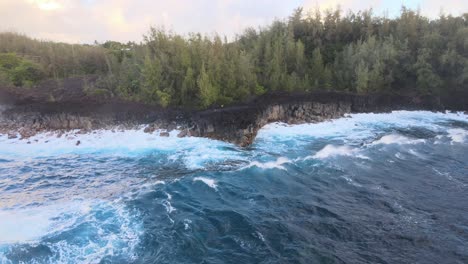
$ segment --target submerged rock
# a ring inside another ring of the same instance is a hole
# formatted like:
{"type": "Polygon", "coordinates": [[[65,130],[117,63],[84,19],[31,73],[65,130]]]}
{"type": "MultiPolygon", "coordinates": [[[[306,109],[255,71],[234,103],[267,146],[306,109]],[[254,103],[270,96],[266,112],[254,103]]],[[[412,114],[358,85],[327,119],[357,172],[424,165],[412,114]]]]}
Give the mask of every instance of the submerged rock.
{"type": "Polygon", "coordinates": [[[184,137],[191,136],[190,133],[190,131],[188,129],[184,129],[176,136],[180,138],[184,137]]]}
{"type": "Polygon", "coordinates": [[[170,136],[169,132],[161,132],[160,135],[162,137],[169,137],[170,136]]]}
{"type": "Polygon", "coordinates": [[[144,133],[148,133],[151,134],[156,130],[158,129],[158,126],[154,125],[156,124],[152,124],[150,125],[146,127],[145,126],[144,133]]]}

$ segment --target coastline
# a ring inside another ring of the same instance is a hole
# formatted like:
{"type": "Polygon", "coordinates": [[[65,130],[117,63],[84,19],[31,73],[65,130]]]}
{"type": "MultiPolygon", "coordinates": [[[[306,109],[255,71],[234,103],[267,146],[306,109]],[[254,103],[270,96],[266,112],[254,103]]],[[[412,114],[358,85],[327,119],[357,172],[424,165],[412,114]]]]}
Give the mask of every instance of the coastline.
{"type": "Polygon", "coordinates": [[[177,137],[203,137],[220,140],[244,147],[249,146],[254,140],[259,129],[269,123],[280,122],[291,124],[315,123],[338,118],[350,113],[379,113],[397,110],[467,111],[468,107],[463,97],[441,98],[433,96],[408,96],[381,94],[372,94],[362,95],[342,92],[276,93],[266,94],[241,104],[199,111],[192,111],[176,109],[165,109],[160,107],[131,102],[115,100],[105,101],[79,97],[51,102],[40,98],[12,93],[5,89],[0,95],[0,133],[12,139],[17,138],[26,140],[34,135],[51,132],[59,137],[67,133],[86,134],[98,130],[127,130],[145,126],[145,133],[157,133],[164,138],[177,128],[177,137]]]}

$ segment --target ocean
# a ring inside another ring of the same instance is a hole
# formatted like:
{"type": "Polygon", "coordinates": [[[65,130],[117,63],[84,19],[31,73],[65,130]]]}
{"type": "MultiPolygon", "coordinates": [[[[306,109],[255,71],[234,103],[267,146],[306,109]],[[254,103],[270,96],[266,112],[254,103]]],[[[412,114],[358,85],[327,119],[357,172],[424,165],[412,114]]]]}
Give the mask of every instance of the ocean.
{"type": "Polygon", "coordinates": [[[175,130],[167,137],[143,133],[143,127],[133,130],[102,130],[82,135],[71,132],[58,137],[54,134],[41,134],[26,140],[8,139],[7,135],[0,135],[0,263],[468,263],[468,115],[461,113],[438,113],[423,111],[397,111],[383,114],[351,114],[339,119],[315,124],[290,125],[279,123],[270,124],[261,129],[253,145],[244,149],[224,142],[202,138],[178,138],[175,130]]]}

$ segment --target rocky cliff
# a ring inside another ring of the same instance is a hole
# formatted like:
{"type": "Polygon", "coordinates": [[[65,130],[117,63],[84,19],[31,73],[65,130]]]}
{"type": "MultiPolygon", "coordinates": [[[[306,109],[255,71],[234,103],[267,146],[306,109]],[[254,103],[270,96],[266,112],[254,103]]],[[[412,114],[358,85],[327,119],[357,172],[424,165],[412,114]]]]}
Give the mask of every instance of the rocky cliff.
{"type": "Polygon", "coordinates": [[[291,124],[319,122],[340,117],[347,113],[362,112],[384,112],[394,110],[413,110],[417,109],[426,110],[440,110],[445,109],[438,98],[429,96],[425,97],[413,97],[382,95],[364,95],[330,92],[295,94],[286,94],[280,93],[261,97],[243,106],[232,107],[224,109],[217,109],[196,113],[191,118],[188,134],[195,136],[207,137],[230,142],[243,146],[250,145],[254,140],[258,130],[268,123],[275,122],[283,122],[291,124]]]}
{"type": "Polygon", "coordinates": [[[158,108],[151,106],[125,102],[100,103],[66,102],[49,102],[45,103],[30,101],[13,102],[8,105],[3,104],[0,115],[0,134],[8,134],[12,137],[16,137],[18,132],[22,138],[27,138],[39,132],[50,131],[56,131],[79,130],[83,133],[102,128],[113,129],[117,127],[124,129],[132,128],[142,124],[150,124],[144,132],[152,133],[157,129],[164,129],[171,130],[177,127],[182,130],[179,136],[190,136],[205,137],[222,140],[244,146],[251,145],[259,129],[271,122],[283,122],[291,124],[319,122],[340,117],[347,113],[364,112],[384,112],[394,110],[443,110],[447,109],[460,110],[467,110],[466,101],[454,109],[438,98],[430,96],[416,97],[377,94],[371,95],[360,95],[348,93],[326,92],[297,94],[285,93],[268,94],[252,100],[242,105],[193,112],[158,108]]]}

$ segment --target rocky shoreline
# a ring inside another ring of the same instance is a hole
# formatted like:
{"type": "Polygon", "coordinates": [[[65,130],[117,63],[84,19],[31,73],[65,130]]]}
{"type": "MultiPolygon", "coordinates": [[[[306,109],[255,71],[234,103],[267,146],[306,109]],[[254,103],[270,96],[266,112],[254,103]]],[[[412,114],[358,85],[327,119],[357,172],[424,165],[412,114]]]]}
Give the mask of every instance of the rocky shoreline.
{"type": "Polygon", "coordinates": [[[76,133],[90,133],[94,130],[101,129],[133,129],[142,125],[147,125],[144,131],[148,133],[160,133],[160,136],[169,136],[169,132],[175,129],[180,130],[179,137],[191,136],[212,138],[233,143],[243,147],[251,144],[255,138],[258,131],[265,125],[272,122],[282,122],[293,124],[319,122],[341,117],[347,113],[370,112],[388,112],[394,110],[421,110],[440,111],[449,110],[464,111],[468,109],[466,102],[451,104],[450,99],[430,96],[416,97],[381,94],[361,95],[349,93],[329,92],[316,92],[314,93],[277,93],[264,95],[240,105],[222,108],[218,108],[201,111],[187,111],[172,109],[164,109],[147,105],[120,101],[115,101],[104,103],[98,101],[92,102],[75,101],[57,102],[43,102],[20,98],[5,94],[1,95],[0,106],[0,135],[6,135],[10,138],[17,138],[26,139],[39,133],[54,132],[59,136],[64,133],[71,131],[79,131],[76,133]]]}

